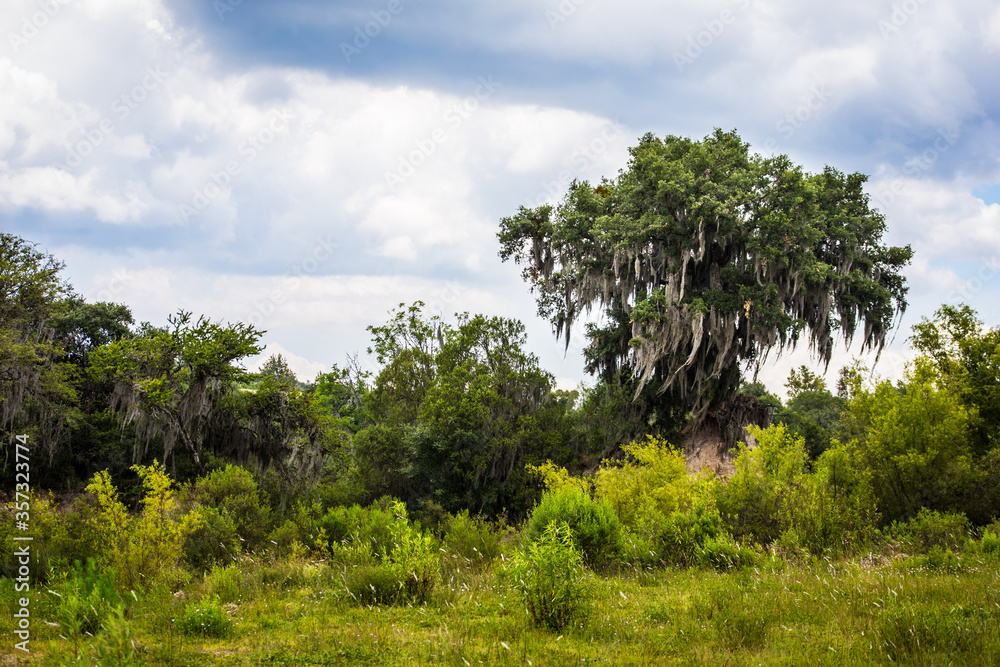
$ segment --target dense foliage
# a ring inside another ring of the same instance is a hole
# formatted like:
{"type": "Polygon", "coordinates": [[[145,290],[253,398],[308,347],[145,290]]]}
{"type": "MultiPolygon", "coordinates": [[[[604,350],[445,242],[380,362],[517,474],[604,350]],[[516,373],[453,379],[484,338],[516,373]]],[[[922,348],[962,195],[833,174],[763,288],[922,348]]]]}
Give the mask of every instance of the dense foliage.
{"type": "Polygon", "coordinates": [[[881,350],[895,318],[906,307],[906,288],[900,270],[911,260],[911,249],[883,246],[884,216],[869,206],[862,174],[846,175],[828,166],[822,174],[808,174],[784,156],[766,158],[752,154],[736,134],[718,131],[701,141],[647,134],[630,151],[632,160],[616,179],[593,185],[574,181],[560,206],[523,209],[500,223],[501,256],[524,265],[523,277],[537,292],[539,311],[569,343],[573,323],[596,307],[606,314],[605,326],[589,325],[588,368],[607,382],[629,382],[638,397],[649,383],[673,401],[659,404],[664,412],[693,410],[697,420],[738,390],[741,362],[761,362],[772,348],[793,347],[803,334],[824,363],[829,361],[837,332],[849,342],[859,329],[864,347],[881,350]]]}
{"type": "MultiPolygon", "coordinates": [[[[882,217],[867,206],[860,175],[806,174],[783,158],[753,157],[735,135],[718,133],[701,142],[644,137],[627,171],[597,187],[575,183],[562,207],[525,210],[503,222],[504,255],[523,262],[543,311],[564,334],[589,306],[606,308],[605,326],[590,328],[589,367],[600,375],[595,387],[560,392],[528,347],[522,322],[466,312],[450,320],[426,315],[420,301],[369,327],[377,372],[364,372],[356,356],[305,383],[276,355],[252,374],[240,364],[261,350],[259,329],[180,311],[161,326],[135,323],[126,304],[88,303],[60,278],[61,263],[21,238],[0,236],[0,424],[7,433],[26,433],[44,456],[32,460],[31,518],[34,619],[57,664],[349,663],[356,662],[509,662],[520,641],[564,665],[594,648],[641,645],[648,655],[614,655],[624,662],[747,662],[809,653],[812,662],[831,660],[804,628],[853,661],[969,662],[987,650],[1000,655],[995,574],[1000,561],[1000,336],[966,306],[945,306],[912,330],[916,358],[896,381],[879,379],[856,361],[841,370],[835,395],[818,372],[802,365],[791,372],[784,401],[759,384],[741,384],[740,366],[806,336],[826,362],[834,332],[862,333],[866,345],[879,350],[906,297],[900,272],[910,249],[881,246],[882,217]],[[728,451],[720,428],[720,459],[700,471],[680,444],[739,387],[741,401],[774,418],[769,428],[735,423],[744,443],[728,451]],[[407,619],[411,637],[435,627],[420,646],[452,645],[428,656],[392,653],[392,646],[415,641],[391,624],[347,634],[370,619],[407,619]],[[485,626],[513,632],[481,652],[453,647],[483,640],[485,626]],[[306,653],[287,653],[300,637],[310,637],[306,653]],[[274,634],[289,640],[257,651],[274,634]],[[640,619],[623,616],[643,599],[640,619]],[[177,649],[211,642],[208,652],[177,649]]],[[[9,541],[19,507],[13,503],[0,511],[0,540],[9,541]]],[[[23,565],[9,549],[0,558],[0,577],[16,577],[23,565]]],[[[3,473],[14,480],[11,441],[4,439],[3,473]]],[[[14,609],[13,587],[6,581],[0,603],[14,609]]]]}

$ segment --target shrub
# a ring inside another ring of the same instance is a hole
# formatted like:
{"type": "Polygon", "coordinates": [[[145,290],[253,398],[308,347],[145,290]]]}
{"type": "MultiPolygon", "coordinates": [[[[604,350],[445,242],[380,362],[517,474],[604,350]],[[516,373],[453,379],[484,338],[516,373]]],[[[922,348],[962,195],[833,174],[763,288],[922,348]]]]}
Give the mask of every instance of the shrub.
{"type": "Polygon", "coordinates": [[[217,638],[222,638],[228,636],[232,629],[232,621],[222,608],[218,597],[204,598],[199,602],[188,606],[180,618],[179,625],[182,632],[187,635],[217,638]]]}
{"type": "Polygon", "coordinates": [[[245,562],[222,567],[215,565],[205,577],[205,590],[207,594],[215,597],[223,604],[232,602],[253,600],[261,585],[261,576],[260,571],[257,567],[245,562]]]}
{"type": "Polygon", "coordinates": [[[246,548],[252,549],[258,547],[263,541],[266,527],[270,520],[270,508],[261,502],[257,483],[249,471],[234,465],[227,465],[225,468],[213,471],[195,482],[192,491],[192,498],[202,507],[215,509],[219,515],[228,519],[227,524],[232,526],[238,542],[241,537],[246,548]]]}
{"type": "Polygon", "coordinates": [[[737,569],[744,567],[751,567],[757,564],[759,560],[759,555],[757,551],[736,542],[727,532],[723,531],[717,536],[707,538],[702,545],[699,560],[702,565],[719,570],[737,569]]]}
{"type": "Polygon", "coordinates": [[[381,525],[385,515],[380,507],[372,506],[373,513],[351,507],[351,516],[361,520],[357,526],[358,532],[335,552],[344,560],[356,566],[347,570],[344,579],[346,589],[357,600],[366,604],[392,602],[421,604],[428,599],[436,583],[439,563],[433,537],[410,523],[405,506],[402,502],[393,500],[389,504],[391,520],[387,526],[381,525]],[[380,532],[383,526],[389,533],[386,546],[382,546],[381,539],[371,537],[372,532],[380,532]],[[362,538],[362,531],[369,535],[362,538]],[[381,551],[373,550],[377,546],[381,551]]]}
{"type": "Polygon", "coordinates": [[[291,550],[293,545],[297,543],[300,544],[301,532],[299,525],[289,518],[285,523],[275,529],[268,535],[267,539],[279,555],[287,555],[291,550]]]}
{"type": "Polygon", "coordinates": [[[198,515],[194,512],[180,518],[171,486],[171,480],[159,464],[151,466],[132,466],[141,479],[145,492],[141,513],[133,518],[120,501],[107,470],[96,474],[86,489],[97,497],[101,508],[92,520],[92,526],[105,547],[101,552],[102,565],[116,570],[119,588],[125,590],[146,589],[152,585],[160,575],[175,567],[183,553],[183,546],[186,535],[198,525],[198,515]]]}
{"type": "Polygon", "coordinates": [[[769,544],[779,539],[784,547],[802,549],[817,555],[848,552],[858,548],[873,538],[879,519],[871,478],[863,452],[854,444],[842,444],[836,441],[822,454],[811,472],[807,469],[807,457],[804,440],[780,424],[764,429],[750,427],[759,444],[752,451],[742,444],[735,463],[736,473],[718,489],[718,507],[731,534],[738,540],[769,544]]]}
{"type": "Polygon", "coordinates": [[[981,544],[984,553],[1000,556],[1000,520],[998,520],[984,529],[981,544]]]}
{"type": "MultiPolygon", "coordinates": [[[[48,496],[32,492],[30,502],[33,543],[31,551],[32,569],[40,579],[46,578],[57,562],[67,563],[77,560],[84,561],[98,554],[97,540],[89,520],[94,511],[92,505],[83,497],[77,498],[68,511],[60,509],[48,496]]],[[[15,531],[15,503],[0,507],[0,542],[8,544],[15,531]]],[[[0,576],[15,577],[19,565],[11,550],[5,549],[0,554],[0,576]]]]}
{"type": "Polygon", "coordinates": [[[551,523],[568,524],[576,547],[588,566],[595,568],[603,567],[619,559],[624,552],[624,545],[621,521],[607,502],[595,500],[583,490],[569,486],[547,491],[531,514],[525,536],[530,540],[539,540],[551,523]]]}
{"type": "Polygon", "coordinates": [[[218,563],[232,562],[241,551],[241,547],[235,526],[229,514],[214,507],[200,509],[200,525],[186,535],[184,549],[184,559],[194,570],[203,571],[218,563]]]}
{"type": "Polygon", "coordinates": [[[392,526],[392,548],[388,558],[390,568],[402,585],[402,600],[408,602],[422,603],[427,600],[435,584],[439,564],[432,537],[411,525],[408,519],[405,506],[402,502],[394,501],[393,506],[395,520],[392,526]]]}
{"type": "Polygon", "coordinates": [[[751,540],[768,545],[784,531],[783,519],[796,509],[794,501],[798,488],[803,482],[807,458],[804,441],[789,434],[783,425],[779,424],[764,430],[751,427],[751,431],[759,443],[751,451],[742,442],[735,463],[735,473],[727,482],[719,487],[717,501],[720,512],[731,534],[739,541],[751,540]]]}
{"type": "Polygon", "coordinates": [[[101,571],[94,559],[88,559],[84,564],[76,560],[70,569],[63,573],[53,585],[59,598],[56,609],[56,617],[63,633],[74,645],[74,652],[77,656],[85,636],[93,636],[99,633],[118,607],[125,609],[134,598],[130,596],[122,597],[115,586],[115,571],[101,571]]]}
{"type": "Polygon", "coordinates": [[[133,636],[131,622],[126,616],[124,607],[118,605],[106,621],[104,630],[93,640],[89,648],[93,663],[105,667],[141,667],[148,664],[133,636]]]}
{"type": "Polygon", "coordinates": [[[694,498],[694,480],[688,475],[684,454],[661,439],[649,436],[645,442],[633,442],[623,447],[623,451],[630,459],[617,466],[604,466],[597,472],[595,481],[596,497],[609,503],[625,526],[635,529],[641,521],[643,516],[653,511],[665,516],[690,507],[694,498]]]}
{"type": "Polygon", "coordinates": [[[699,502],[690,512],[674,511],[662,522],[656,535],[656,546],[662,560],[672,565],[691,566],[702,564],[705,544],[723,534],[728,537],[718,511],[699,502]]]}
{"type": "Polygon", "coordinates": [[[382,604],[391,604],[402,598],[402,586],[394,570],[386,565],[362,565],[348,568],[345,573],[343,579],[346,590],[355,601],[365,605],[382,604]]]}
{"type": "Polygon", "coordinates": [[[397,519],[392,509],[394,499],[386,497],[367,507],[354,506],[331,508],[317,522],[317,526],[323,530],[331,546],[339,545],[339,548],[333,548],[333,553],[345,561],[358,563],[370,562],[371,558],[383,558],[391,551],[393,542],[392,527],[397,519]]]}
{"type": "Polygon", "coordinates": [[[501,524],[488,521],[480,517],[470,517],[468,510],[464,510],[450,519],[443,541],[443,548],[448,552],[463,558],[468,562],[480,565],[489,563],[499,556],[502,538],[509,532],[509,528],[501,524]]]}
{"type": "Polygon", "coordinates": [[[859,549],[874,538],[879,520],[871,477],[862,453],[854,443],[843,444],[834,439],[831,445],[815,463],[814,472],[804,477],[791,504],[793,509],[785,515],[783,527],[796,533],[798,545],[815,555],[848,553],[859,549]]]}
{"type": "Polygon", "coordinates": [[[505,575],[520,594],[535,625],[559,631],[585,616],[589,591],[584,576],[585,572],[581,556],[575,545],[572,529],[564,522],[559,524],[552,522],[546,526],[539,538],[512,559],[505,570],[505,575]]]}
{"type": "Polygon", "coordinates": [[[933,510],[922,508],[916,517],[906,524],[894,524],[891,531],[895,536],[909,543],[918,551],[922,553],[929,553],[932,549],[937,548],[944,550],[957,550],[964,546],[967,540],[970,526],[968,519],[961,513],[943,513],[933,510]]]}

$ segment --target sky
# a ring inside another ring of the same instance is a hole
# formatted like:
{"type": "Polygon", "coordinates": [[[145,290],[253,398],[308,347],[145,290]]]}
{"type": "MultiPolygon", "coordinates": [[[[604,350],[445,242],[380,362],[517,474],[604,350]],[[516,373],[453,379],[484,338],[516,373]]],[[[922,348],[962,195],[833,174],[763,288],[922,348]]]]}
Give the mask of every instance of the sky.
{"type": "MultiPolygon", "coordinates": [[[[643,1],[637,0],[362,0],[354,2],[303,0],[5,0],[0,11],[0,229],[24,237],[66,263],[64,275],[87,300],[126,302],[138,320],[160,325],[180,309],[264,329],[265,354],[282,353],[303,381],[357,353],[363,367],[374,369],[366,326],[384,323],[392,307],[420,300],[448,320],[457,311],[518,318],[525,324],[529,349],[565,388],[585,381],[580,332],[565,347],[541,317],[516,265],[499,260],[498,221],[525,206],[559,202],[573,179],[597,181],[627,167],[628,148],[646,133],[702,138],[717,129],[734,130],[761,155],[783,153],[813,173],[827,166],[870,175],[866,191],[887,220],[886,242],[912,245],[916,257],[907,270],[910,305],[874,372],[895,379],[904,371],[910,327],[944,304],[968,303],[990,327],[1000,323],[1000,9],[994,1],[926,0],[805,3],[788,0],[643,1]]],[[[804,346],[762,367],[759,378],[778,394],[792,366],[817,364],[804,346]]],[[[859,351],[838,346],[827,379],[859,351]]]]}

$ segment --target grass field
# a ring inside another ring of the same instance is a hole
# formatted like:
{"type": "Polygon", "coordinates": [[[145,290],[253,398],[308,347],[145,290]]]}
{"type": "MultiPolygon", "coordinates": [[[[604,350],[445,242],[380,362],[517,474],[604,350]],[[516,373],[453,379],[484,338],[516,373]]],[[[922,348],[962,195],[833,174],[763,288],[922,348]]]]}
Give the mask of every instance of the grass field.
{"type": "MultiPolygon", "coordinates": [[[[305,560],[263,561],[245,556],[239,564],[138,597],[121,619],[111,615],[95,638],[65,622],[64,598],[43,586],[32,602],[32,655],[4,648],[13,664],[186,665],[485,665],[832,664],[1000,664],[1000,571],[996,560],[969,556],[930,568],[919,560],[897,561],[881,557],[839,562],[768,559],[756,568],[720,573],[709,570],[626,570],[602,576],[588,575],[589,601],[581,621],[559,633],[533,626],[516,591],[498,576],[502,562],[474,569],[444,557],[441,578],[424,605],[361,604],[346,589],[347,566],[305,560]]],[[[14,606],[13,582],[4,580],[4,617],[12,618],[14,606]]]]}

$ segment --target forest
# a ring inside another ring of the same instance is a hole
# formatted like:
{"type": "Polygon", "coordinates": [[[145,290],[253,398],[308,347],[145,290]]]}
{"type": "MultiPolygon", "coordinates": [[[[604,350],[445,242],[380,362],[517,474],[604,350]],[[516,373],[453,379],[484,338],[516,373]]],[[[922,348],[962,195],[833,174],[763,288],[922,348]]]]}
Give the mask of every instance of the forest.
{"type": "Polygon", "coordinates": [[[568,337],[575,322],[586,322],[588,385],[562,392],[529,349],[523,322],[492,314],[431,315],[423,303],[401,304],[367,327],[378,372],[366,372],[356,356],[312,378],[298,378],[278,354],[250,373],[244,362],[262,351],[262,329],[181,310],[163,314],[165,324],[135,321],[128,303],[87,302],[63,277],[65,265],[29,239],[0,233],[0,416],[5,503],[0,518],[0,605],[15,622],[4,647],[12,664],[78,665],[449,664],[758,664],[870,662],[998,664],[1000,656],[1000,333],[966,304],[945,304],[904,333],[914,357],[900,378],[881,379],[859,359],[840,369],[835,387],[823,380],[836,343],[858,339],[866,351],[882,352],[907,306],[904,272],[913,251],[883,244],[884,217],[869,205],[862,174],[808,173],[787,158],[754,156],[736,134],[718,131],[701,141],[645,135],[632,150],[628,168],[599,184],[574,182],[560,205],[521,209],[499,223],[500,258],[516,262],[556,336],[568,337]],[[780,397],[753,379],[767,357],[800,344],[812,349],[817,366],[793,369],[780,397]],[[719,442],[720,465],[692,469],[691,444],[710,436],[719,442]]]}

